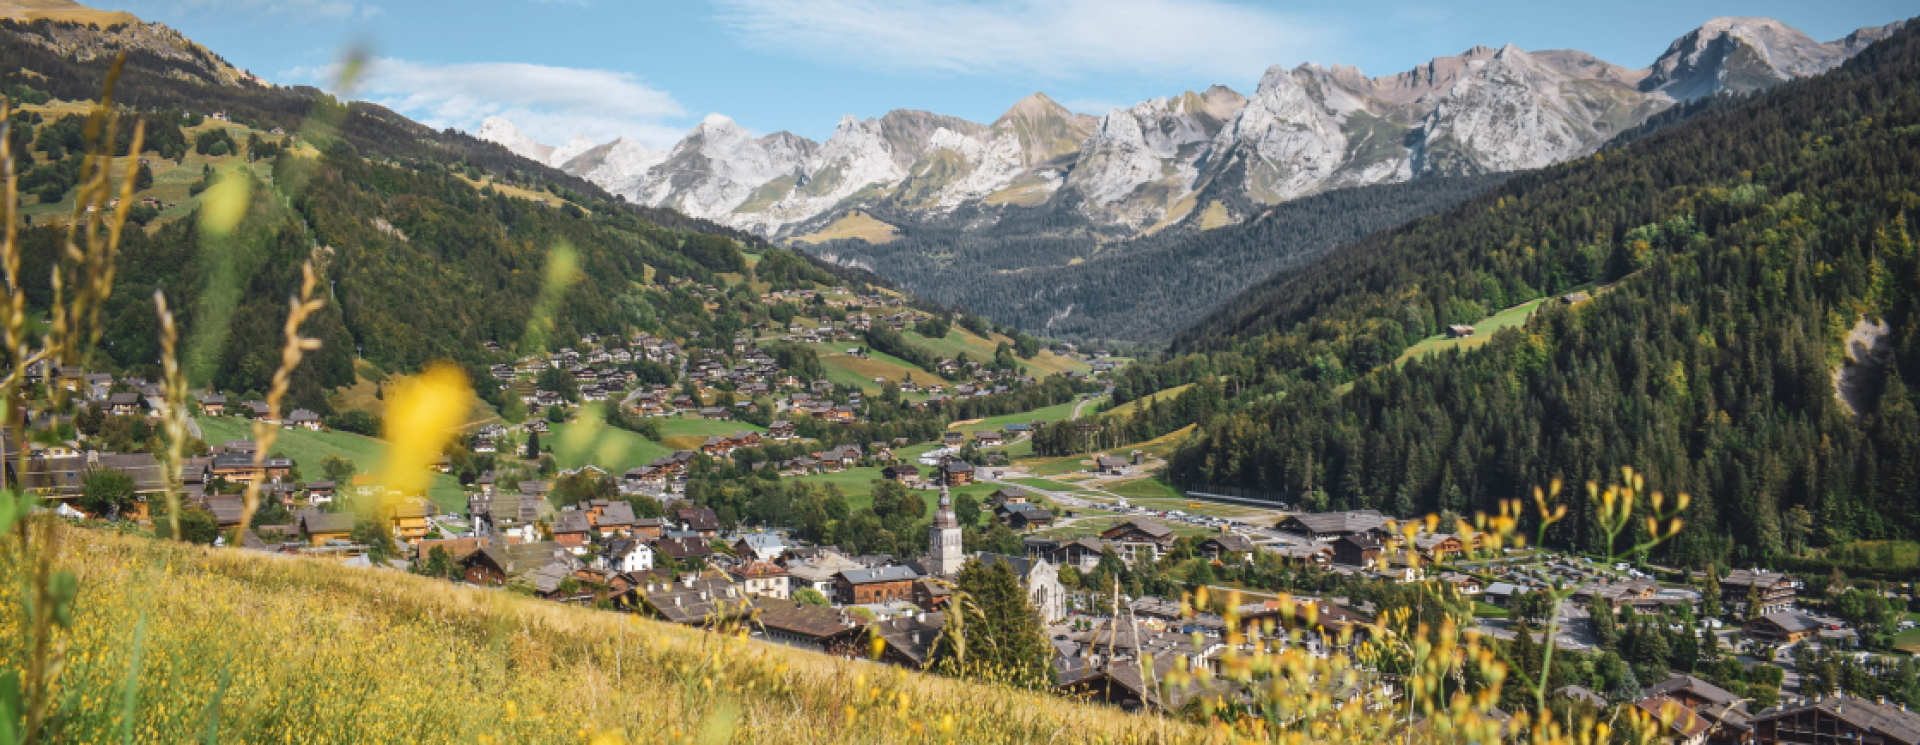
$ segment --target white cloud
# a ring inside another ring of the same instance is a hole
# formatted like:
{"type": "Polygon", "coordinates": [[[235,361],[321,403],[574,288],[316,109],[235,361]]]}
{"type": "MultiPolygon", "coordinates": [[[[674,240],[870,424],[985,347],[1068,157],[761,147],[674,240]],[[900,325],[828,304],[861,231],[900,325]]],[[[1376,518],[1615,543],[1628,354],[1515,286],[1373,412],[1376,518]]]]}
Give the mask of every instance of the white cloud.
{"type": "MultiPolygon", "coordinates": [[[[650,148],[669,147],[683,135],[682,128],[663,124],[663,120],[687,114],[670,94],[647,85],[630,73],[518,63],[468,63],[437,65],[392,58],[373,60],[352,95],[409,115],[427,126],[475,131],[486,116],[503,116],[537,141],[558,146],[581,134],[602,143],[623,135],[650,148]]],[[[330,85],[338,76],[338,65],[321,68],[303,68],[289,71],[284,77],[330,85]]]]}
{"type": "Polygon", "coordinates": [[[1274,63],[1293,64],[1329,50],[1337,40],[1330,31],[1303,20],[1225,0],[967,0],[959,3],[934,0],[715,0],[720,21],[750,45],[860,66],[977,75],[1023,73],[1055,78],[1117,73],[1163,76],[1192,74],[1227,79],[1251,78],[1274,63]]]}

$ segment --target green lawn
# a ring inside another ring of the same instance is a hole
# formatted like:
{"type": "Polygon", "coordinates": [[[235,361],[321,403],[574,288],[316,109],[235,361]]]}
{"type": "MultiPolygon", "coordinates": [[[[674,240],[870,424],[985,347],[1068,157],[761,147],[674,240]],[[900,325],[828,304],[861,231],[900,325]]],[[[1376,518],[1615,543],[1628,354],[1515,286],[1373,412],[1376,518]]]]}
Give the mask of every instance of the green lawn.
{"type": "Polygon", "coordinates": [[[1056,492],[1069,491],[1076,491],[1074,486],[1044,479],[1007,479],[1008,482],[1034,489],[1056,492]]]}
{"type": "Polygon", "coordinates": [[[1144,478],[1107,487],[1105,490],[1114,494],[1132,499],[1158,498],[1177,499],[1184,499],[1184,495],[1179,491],[1155,478],[1144,478]]]}
{"type": "Polygon", "coordinates": [[[737,432],[746,431],[765,433],[765,429],[744,421],[704,419],[680,416],[656,418],[660,422],[662,437],[731,435],[737,432]]]}
{"type": "MultiPolygon", "coordinates": [[[[294,460],[299,469],[301,479],[310,481],[324,479],[320,463],[329,455],[335,455],[353,462],[360,473],[375,473],[384,461],[384,443],[380,440],[350,433],[334,431],[317,432],[301,429],[281,429],[272,450],[294,460]]],[[[202,430],[203,440],[211,446],[219,446],[230,440],[252,440],[251,420],[235,417],[197,417],[196,421],[202,430]]],[[[465,512],[466,498],[457,480],[450,475],[436,473],[430,483],[428,497],[443,510],[465,512]]]]}
{"type": "MultiPolygon", "coordinates": [[[[791,479],[797,481],[815,484],[834,484],[846,496],[849,507],[856,510],[871,508],[874,482],[881,478],[881,469],[876,467],[858,467],[835,473],[815,474],[791,479]]],[[[949,491],[956,498],[963,494],[971,494],[984,503],[987,496],[1000,487],[991,484],[975,483],[967,486],[954,488],[949,491]]],[[[929,516],[938,503],[938,490],[915,490],[929,505],[929,516]]]]}
{"type": "Polygon", "coordinates": [[[1500,312],[1474,324],[1475,334],[1470,337],[1459,339],[1450,339],[1444,334],[1429,337],[1407,349],[1395,362],[1396,367],[1412,359],[1450,349],[1470,349],[1487,343],[1497,331],[1521,325],[1546,298],[1541,298],[1500,312]]]}
{"type": "MultiPolygon", "coordinates": [[[[1909,654],[1920,655],[1920,628],[1914,628],[1899,633],[1894,636],[1893,643],[1895,649],[1909,654]]],[[[1920,613],[1909,613],[1906,618],[1920,623],[1920,613]]]]}
{"type": "Polygon", "coordinates": [[[868,357],[858,357],[846,354],[848,348],[865,347],[864,342],[822,343],[807,345],[816,352],[829,379],[836,384],[853,386],[870,393],[877,393],[884,387],[874,382],[875,376],[895,381],[911,379],[923,387],[943,382],[938,376],[920,369],[896,357],[877,351],[870,351],[868,357]]]}
{"type": "Polygon", "coordinates": [[[1509,614],[1507,610],[1479,601],[1474,601],[1474,613],[1476,617],[1487,618],[1508,618],[1509,614]]]}
{"type": "MultiPolygon", "coordinates": [[[[550,433],[542,437],[542,445],[551,448],[559,469],[572,469],[591,464],[606,470],[617,478],[628,470],[672,453],[671,448],[632,432],[604,425],[590,427],[571,422],[550,425],[550,433]]],[[[727,433],[752,426],[740,423],[714,422],[706,420],[684,420],[698,423],[734,425],[727,433]]],[[[676,417],[662,422],[682,421],[676,417]]]]}

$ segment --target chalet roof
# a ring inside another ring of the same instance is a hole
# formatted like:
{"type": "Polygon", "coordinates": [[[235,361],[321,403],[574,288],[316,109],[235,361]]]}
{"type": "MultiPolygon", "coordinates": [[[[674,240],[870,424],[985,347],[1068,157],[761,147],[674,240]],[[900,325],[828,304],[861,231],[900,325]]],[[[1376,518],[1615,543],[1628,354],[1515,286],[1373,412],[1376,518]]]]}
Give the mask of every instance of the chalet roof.
{"type": "Polygon", "coordinates": [[[317,510],[304,510],[297,514],[297,521],[308,534],[325,533],[350,532],[355,525],[355,515],[351,513],[330,513],[317,510]]]}
{"type": "Polygon", "coordinates": [[[681,509],[675,514],[679,519],[687,524],[688,529],[698,531],[705,531],[718,530],[720,526],[715,512],[712,508],[681,509]]]}
{"type": "Polygon", "coordinates": [[[1254,551],[1256,547],[1252,541],[1243,535],[1235,534],[1222,534],[1208,539],[1206,543],[1216,544],[1223,550],[1233,552],[1246,553],[1254,551]]]}
{"type": "Polygon", "coordinates": [[[936,638],[944,627],[944,613],[934,612],[907,617],[875,622],[871,626],[885,641],[887,645],[897,650],[916,664],[926,664],[936,638]]]}
{"type": "Polygon", "coordinates": [[[1575,700],[1587,702],[1602,708],[1607,707],[1607,700],[1602,696],[1582,686],[1574,685],[1567,685],[1555,690],[1555,693],[1575,700]]]}
{"type": "Polygon", "coordinates": [[[1015,576],[1025,581],[1035,568],[1041,565],[1044,561],[1021,556],[1013,556],[982,551],[975,554],[975,559],[983,565],[990,565],[996,563],[1006,563],[1015,576]]]}
{"type": "Polygon", "coordinates": [[[706,542],[697,538],[669,538],[658,538],[653,545],[656,550],[676,559],[698,558],[713,555],[712,547],[706,542]]]}
{"type": "Polygon", "coordinates": [[[1767,588],[1785,582],[1790,582],[1791,578],[1784,574],[1757,570],[1737,569],[1729,572],[1727,576],[1720,580],[1722,585],[1730,585],[1743,587],[1757,585],[1763,588],[1767,588]]]}
{"type": "Polygon", "coordinates": [[[753,605],[759,612],[756,619],[762,627],[814,639],[822,639],[858,629],[865,625],[864,619],[845,612],[841,609],[811,605],[801,602],[760,596],[753,601],[753,605]]]}
{"type": "Polygon", "coordinates": [[[1738,701],[1741,697],[1692,675],[1679,674],[1647,687],[1643,691],[1643,695],[1649,698],[1683,692],[1716,704],[1726,704],[1738,701]]]}
{"type": "Polygon", "coordinates": [[[1379,512],[1371,510],[1320,513],[1293,515],[1279,525],[1282,530],[1320,534],[1365,532],[1381,526],[1387,521],[1379,512]]]}
{"type": "Polygon", "coordinates": [[[552,529],[555,534],[570,533],[584,533],[591,530],[590,520],[586,512],[577,509],[560,511],[552,529]]]}
{"type": "Polygon", "coordinates": [[[623,501],[613,501],[606,505],[597,519],[597,525],[602,528],[617,527],[630,527],[636,519],[631,503],[623,501]]]}
{"type": "Polygon", "coordinates": [[[1751,623],[1768,623],[1776,626],[1788,633],[1816,632],[1825,629],[1830,622],[1807,613],[1800,611],[1782,611],[1762,615],[1754,619],[1751,623]]]}
{"type": "Polygon", "coordinates": [[[1883,735],[1891,740],[1903,743],[1920,743],[1920,711],[1903,710],[1898,707],[1880,704],[1868,699],[1836,696],[1795,707],[1769,711],[1753,718],[1750,723],[1756,725],[1763,721],[1779,719],[1791,719],[1805,712],[1817,710],[1862,730],[1883,735]]]}
{"type": "Polygon", "coordinates": [[[769,553],[777,554],[787,548],[783,539],[778,535],[766,533],[755,533],[742,536],[739,542],[746,544],[750,551],[762,555],[769,553]]]}
{"type": "Polygon", "coordinates": [[[726,573],[715,570],[677,575],[662,569],[657,569],[633,575],[637,581],[632,591],[658,615],[674,623],[695,624],[718,622],[751,616],[755,609],[726,573]]]}
{"type": "Polygon", "coordinates": [[[1670,711],[1674,712],[1668,726],[1683,740],[1691,740],[1701,735],[1712,727],[1712,722],[1689,709],[1681,703],[1666,696],[1649,696],[1634,704],[1652,717],[1655,721],[1659,721],[1667,716],[1666,712],[1670,711]]]}
{"type": "Polygon", "coordinates": [[[909,567],[896,565],[879,567],[867,569],[849,569],[841,571],[840,575],[846,579],[850,584],[858,585],[891,582],[903,582],[918,579],[919,575],[909,567]]]}
{"type": "Polygon", "coordinates": [[[1120,533],[1124,533],[1128,529],[1136,530],[1158,539],[1170,538],[1174,532],[1165,525],[1155,520],[1144,518],[1136,518],[1116,525],[1104,532],[1103,535],[1120,533]]]}

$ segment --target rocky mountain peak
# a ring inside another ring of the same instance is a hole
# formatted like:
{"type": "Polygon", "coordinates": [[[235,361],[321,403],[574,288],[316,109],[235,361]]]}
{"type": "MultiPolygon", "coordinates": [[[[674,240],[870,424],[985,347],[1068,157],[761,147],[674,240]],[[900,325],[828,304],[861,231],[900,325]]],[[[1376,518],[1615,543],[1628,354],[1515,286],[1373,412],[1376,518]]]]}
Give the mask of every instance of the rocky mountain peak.
{"type": "Polygon", "coordinates": [[[1658,93],[1682,102],[1726,91],[1741,93],[1768,87],[1794,78],[1818,74],[1842,63],[1850,53],[1842,44],[1820,44],[1790,26],[1770,18],[1717,17],[1675,40],[1654,64],[1640,86],[1643,91],[1658,93]]]}
{"type": "Polygon", "coordinates": [[[541,144],[522,132],[512,123],[503,117],[489,116],[484,119],[480,127],[474,134],[475,138],[501,145],[517,155],[542,163],[548,163],[555,150],[553,147],[541,144]]]}
{"type": "Polygon", "coordinates": [[[1044,94],[1037,92],[1019,101],[995,122],[992,129],[996,137],[1011,135],[1017,138],[1021,165],[1030,168],[1051,163],[1076,152],[1080,144],[1097,124],[1097,118],[1073,113],[1044,94]]]}

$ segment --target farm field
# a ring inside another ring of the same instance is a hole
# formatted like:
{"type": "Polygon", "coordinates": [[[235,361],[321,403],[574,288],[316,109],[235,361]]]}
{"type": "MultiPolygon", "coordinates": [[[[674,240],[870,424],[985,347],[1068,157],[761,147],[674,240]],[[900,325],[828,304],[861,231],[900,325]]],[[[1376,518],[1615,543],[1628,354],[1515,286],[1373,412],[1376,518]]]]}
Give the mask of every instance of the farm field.
{"type": "MultiPolygon", "coordinates": [[[[294,460],[299,469],[302,480],[321,480],[321,462],[330,454],[352,461],[360,473],[376,473],[384,461],[384,444],[381,440],[351,433],[335,431],[314,432],[302,429],[281,429],[272,449],[294,460]]],[[[251,420],[238,417],[201,417],[195,418],[202,431],[204,441],[211,445],[218,445],[231,440],[252,440],[251,420]]],[[[458,481],[451,475],[435,473],[430,483],[427,497],[443,510],[465,512],[467,508],[465,495],[458,481]]]]}

